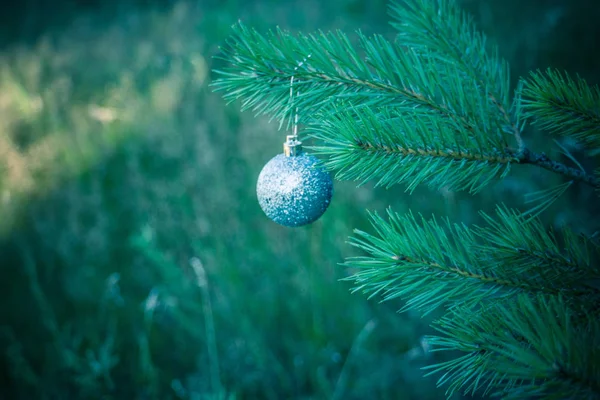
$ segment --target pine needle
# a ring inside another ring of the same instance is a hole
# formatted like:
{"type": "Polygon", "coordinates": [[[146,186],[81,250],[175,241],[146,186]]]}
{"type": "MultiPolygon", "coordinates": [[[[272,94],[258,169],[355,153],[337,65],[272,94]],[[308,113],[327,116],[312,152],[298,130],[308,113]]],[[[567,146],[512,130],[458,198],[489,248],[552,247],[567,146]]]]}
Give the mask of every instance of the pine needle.
{"type": "Polygon", "coordinates": [[[582,79],[578,77],[574,79],[567,74],[548,68],[545,72],[537,71],[531,73],[529,79],[525,81],[523,105],[527,117],[532,118],[540,128],[549,131],[552,135],[570,137],[593,150],[600,148],[600,88],[596,86],[590,86],[582,79]]]}
{"type": "Polygon", "coordinates": [[[476,193],[495,178],[502,177],[508,173],[513,159],[511,155],[498,150],[503,146],[502,140],[492,137],[477,137],[457,128],[453,121],[445,120],[417,110],[411,113],[382,109],[377,113],[370,107],[360,106],[345,110],[341,109],[327,118],[318,126],[310,126],[309,133],[325,145],[312,147],[315,153],[329,157],[324,163],[329,169],[337,171],[336,178],[354,180],[364,183],[373,179],[377,185],[389,187],[398,184],[404,184],[407,191],[412,192],[418,185],[425,184],[434,189],[445,187],[455,190],[467,190],[471,193],[476,193]]]}
{"type": "Polygon", "coordinates": [[[448,396],[460,391],[466,394],[484,393],[508,399],[539,398],[554,399],[595,399],[600,393],[600,325],[597,319],[591,320],[588,326],[583,328],[575,323],[574,316],[567,304],[559,297],[539,295],[532,296],[522,294],[509,301],[495,302],[477,309],[462,307],[455,308],[445,316],[434,323],[434,328],[445,336],[431,336],[427,338],[434,351],[460,351],[466,354],[448,361],[425,367],[429,375],[444,372],[437,384],[449,383],[448,396]]]}
{"type": "Polygon", "coordinates": [[[434,218],[427,220],[410,213],[404,216],[388,211],[388,220],[371,213],[371,221],[375,234],[357,231],[350,243],[366,252],[365,256],[346,259],[345,265],[359,270],[348,279],[355,283],[354,291],[360,291],[371,296],[382,296],[384,301],[399,298],[407,300],[402,310],[417,309],[426,314],[441,306],[452,307],[459,305],[474,306],[490,299],[508,298],[519,293],[542,293],[553,296],[561,294],[571,301],[581,304],[592,304],[600,299],[600,292],[586,285],[589,281],[600,278],[588,239],[564,229],[559,236],[551,231],[546,231],[538,218],[526,222],[520,213],[500,206],[494,216],[483,214],[486,226],[471,228],[463,225],[451,224],[447,219],[440,223],[434,218]]]}
{"type": "Polygon", "coordinates": [[[572,185],[574,181],[568,181],[549,188],[525,194],[525,204],[539,203],[524,212],[523,214],[528,215],[532,218],[536,218],[559,199],[572,185]]]}

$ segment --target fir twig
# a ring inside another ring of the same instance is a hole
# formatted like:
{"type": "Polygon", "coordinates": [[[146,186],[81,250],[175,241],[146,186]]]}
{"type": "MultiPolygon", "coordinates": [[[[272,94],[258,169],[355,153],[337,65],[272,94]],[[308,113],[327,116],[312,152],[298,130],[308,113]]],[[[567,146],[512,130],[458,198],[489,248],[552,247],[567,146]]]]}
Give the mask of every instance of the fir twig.
{"type": "Polygon", "coordinates": [[[355,107],[348,106],[322,116],[320,124],[310,126],[308,131],[323,144],[312,148],[316,153],[328,157],[324,163],[328,168],[337,172],[336,177],[340,179],[358,180],[361,184],[374,179],[376,184],[388,187],[397,184],[406,184],[407,190],[412,192],[418,185],[425,182],[431,188],[438,189],[443,186],[458,190],[467,190],[471,193],[476,193],[492,180],[506,176],[512,164],[533,165],[562,175],[571,180],[581,182],[600,189],[600,181],[598,177],[551,159],[544,153],[535,153],[526,148],[516,150],[504,147],[504,143],[494,136],[476,135],[466,129],[458,129],[455,124],[429,114],[380,108],[377,112],[370,107],[361,106],[355,107]]]}
{"type": "MultiPolygon", "coordinates": [[[[299,108],[301,121],[321,126],[316,134],[332,147],[319,149],[330,156],[329,166],[341,171],[337,177],[362,180],[377,179],[379,184],[387,186],[402,182],[408,183],[408,191],[426,180],[434,188],[444,177],[452,177],[455,188],[476,192],[493,178],[505,176],[511,163],[535,165],[600,189],[599,179],[524,148],[519,133],[520,100],[518,95],[512,107],[507,93],[508,71],[496,57],[488,57],[480,61],[441,62],[441,54],[450,53],[454,61],[461,48],[447,43],[446,53],[442,44],[429,52],[423,47],[404,47],[376,35],[370,38],[359,34],[360,46],[365,55],[362,59],[343,32],[293,36],[281,30],[263,35],[238,23],[223,53],[224,58],[234,60],[233,64],[217,72],[222,76],[212,84],[218,90],[223,90],[228,100],[244,99],[242,107],[283,120],[289,116],[293,106],[299,108]],[[394,144],[405,136],[419,137],[420,148],[405,142],[408,153],[383,151],[372,141],[354,141],[352,136],[370,116],[359,116],[361,111],[382,115],[393,114],[398,125],[393,136],[389,130],[395,127],[386,126],[387,133],[370,132],[371,137],[387,136],[394,144]],[[339,109],[355,106],[357,126],[339,120],[339,109]],[[513,151],[508,148],[503,132],[512,132],[517,138],[519,149],[513,151]],[[288,102],[290,80],[293,75],[300,94],[288,102]],[[354,164],[362,159],[361,166],[373,166],[362,171],[354,164]],[[298,62],[309,54],[310,58],[298,69],[298,62]],[[384,162],[387,169],[374,167],[378,162],[384,162]],[[454,144],[448,145],[453,134],[456,138],[454,144]],[[348,132],[336,130],[342,125],[348,132]],[[429,181],[430,176],[440,178],[429,181]],[[334,144],[345,142],[343,147],[334,144]]],[[[479,55],[484,53],[484,38],[474,37],[468,28],[458,40],[461,47],[469,38],[476,40],[479,55]]]]}
{"type": "Polygon", "coordinates": [[[378,185],[389,186],[405,182],[408,192],[413,190],[423,182],[434,189],[443,186],[458,190],[466,189],[473,193],[477,192],[492,179],[507,174],[513,159],[511,155],[500,150],[504,143],[493,136],[474,136],[469,131],[456,129],[455,125],[431,115],[406,112],[402,113],[385,108],[377,113],[369,107],[350,107],[335,113],[317,126],[311,126],[309,131],[326,145],[311,148],[318,154],[329,156],[324,165],[337,172],[337,179],[352,179],[364,182],[375,179],[378,185]]]}
{"type": "Polygon", "coordinates": [[[476,89],[477,95],[495,107],[499,117],[496,121],[501,129],[514,135],[519,148],[524,147],[518,120],[519,116],[518,109],[511,106],[509,75],[509,67],[505,60],[500,58],[497,47],[489,44],[485,35],[476,29],[473,18],[458,7],[454,0],[406,0],[390,5],[390,14],[393,20],[391,24],[399,31],[399,40],[403,45],[425,54],[430,54],[438,63],[455,65],[465,78],[477,83],[476,89]],[[508,112],[512,109],[513,113],[508,112]]]}
{"type": "Polygon", "coordinates": [[[375,180],[377,185],[405,184],[410,192],[419,184],[476,192],[493,179],[505,176],[513,165],[534,165],[569,178],[567,182],[532,196],[542,202],[524,215],[502,207],[492,216],[483,214],[486,226],[470,227],[389,212],[387,221],[375,214],[370,217],[376,234],[357,231],[351,243],[367,252],[366,256],[347,259],[345,265],[359,270],[352,276],[356,290],[385,299],[406,298],[404,309],[415,308],[427,313],[444,306],[452,311],[437,327],[448,337],[431,339],[443,349],[467,351],[466,356],[435,367],[446,372],[439,383],[451,382],[449,393],[462,389],[475,393],[480,388],[509,399],[530,396],[581,398],[599,393],[598,322],[581,324],[596,313],[600,290],[590,282],[599,278],[597,244],[564,228],[558,232],[546,230],[537,217],[576,180],[600,190],[600,171],[589,175],[570,154],[576,169],[525,147],[521,135],[526,115],[556,134],[571,137],[598,148],[599,90],[553,72],[533,74],[529,81],[521,81],[511,97],[508,66],[453,0],[407,0],[391,7],[394,23],[400,30],[399,40],[391,42],[382,37],[358,35],[357,49],[342,32],[293,36],[281,30],[264,35],[240,25],[235,26],[235,34],[224,50],[223,58],[233,63],[221,71],[214,85],[230,101],[242,99],[243,107],[285,122],[294,107],[300,110],[300,119],[323,144],[312,148],[329,158],[324,162],[340,179],[375,180]],[[291,77],[300,94],[288,102],[291,77]],[[509,147],[506,133],[515,137],[517,149],[509,147]],[[594,346],[595,350],[588,353],[581,343],[594,346]]]}
{"type": "Polygon", "coordinates": [[[522,272],[527,275],[522,278],[531,282],[536,281],[546,285],[556,285],[568,287],[585,296],[587,294],[600,300],[600,291],[589,288],[585,282],[600,279],[600,270],[596,265],[598,253],[587,238],[577,235],[567,228],[562,229],[559,236],[553,229],[546,229],[539,218],[534,218],[503,206],[498,206],[495,217],[482,212],[486,225],[482,227],[476,227],[475,232],[484,242],[476,246],[491,264],[491,268],[518,275],[522,272]]]}
{"type": "Polygon", "coordinates": [[[326,34],[293,36],[281,30],[263,35],[238,23],[234,28],[234,34],[223,51],[223,57],[235,62],[226,69],[215,71],[222,76],[213,83],[214,89],[225,91],[225,98],[231,101],[243,98],[242,109],[252,109],[260,114],[270,114],[273,118],[282,119],[289,116],[291,109],[288,102],[290,79],[294,75],[294,84],[301,94],[294,99],[294,106],[301,110],[300,119],[305,122],[311,122],[311,117],[317,111],[330,111],[333,116],[332,106],[341,103],[377,108],[386,107],[401,111],[438,116],[456,129],[466,131],[477,137],[493,137],[495,141],[506,141],[498,122],[502,118],[489,102],[476,95],[479,83],[463,79],[457,66],[449,63],[441,64],[433,57],[389,41],[379,35],[367,37],[359,33],[359,46],[365,57],[360,57],[347,36],[340,32],[326,34]],[[310,59],[300,68],[296,68],[298,62],[310,53],[310,59]]]}
{"type": "Polygon", "coordinates": [[[556,399],[590,399],[600,397],[600,326],[594,315],[588,315],[589,322],[585,329],[573,323],[575,318],[566,304],[560,297],[518,295],[514,300],[491,303],[476,310],[464,307],[455,308],[447,315],[434,323],[434,328],[444,335],[427,337],[434,351],[463,351],[465,355],[452,360],[424,368],[434,370],[427,375],[445,371],[438,384],[449,383],[448,396],[457,391],[474,394],[479,391],[507,399],[537,398],[556,399]]]}
{"type": "Polygon", "coordinates": [[[376,235],[356,230],[356,237],[351,238],[351,244],[364,250],[369,255],[347,259],[344,265],[360,269],[348,279],[355,282],[354,291],[361,291],[371,296],[382,295],[384,300],[399,298],[408,300],[402,310],[415,308],[427,313],[443,305],[455,306],[461,304],[471,306],[492,298],[510,297],[518,293],[563,295],[579,304],[592,304],[600,299],[600,292],[586,283],[600,277],[587,238],[574,236],[568,229],[563,232],[563,245],[552,231],[546,232],[538,219],[524,219],[519,213],[503,208],[498,208],[496,217],[483,214],[488,226],[472,228],[450,223],[447,219],[441,225],[435,220],[418,219],[411,213],[403,217],[388,210],[388,221],[375,214],[370,215],[376,235]]]}
{"type": "Polygon", "coordinates": [[[591,86],[578,76],[575,80],[568,75],[549,68],[544,74],[540,71],[532,72],[529,79],[525,81],[523,105],[527,117],[532,118],[539,127],[546,130],[555,135],[570,137],[593,149],[600,148],[600,88],[596,86],[591,86]]]}

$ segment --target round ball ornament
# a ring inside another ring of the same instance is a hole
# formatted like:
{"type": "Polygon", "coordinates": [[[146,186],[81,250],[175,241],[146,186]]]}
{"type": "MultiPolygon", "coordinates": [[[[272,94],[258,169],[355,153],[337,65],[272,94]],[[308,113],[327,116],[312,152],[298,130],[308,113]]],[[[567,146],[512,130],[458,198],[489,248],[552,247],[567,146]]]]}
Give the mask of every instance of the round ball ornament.
{"type": "Polygon", "coordinates": [[[333,194],[333,184],[330,174],[319,165],[317,158],[302,151],[301,144],[294,135],[287,137],[283,153],[272,158],[263,168],[259,175],[257,185],[257,195],[260,206],[266,215],[275,222],[286,227],[297,227],[309,224],[315,221],[325,212],[329,205],[333,194]]]}

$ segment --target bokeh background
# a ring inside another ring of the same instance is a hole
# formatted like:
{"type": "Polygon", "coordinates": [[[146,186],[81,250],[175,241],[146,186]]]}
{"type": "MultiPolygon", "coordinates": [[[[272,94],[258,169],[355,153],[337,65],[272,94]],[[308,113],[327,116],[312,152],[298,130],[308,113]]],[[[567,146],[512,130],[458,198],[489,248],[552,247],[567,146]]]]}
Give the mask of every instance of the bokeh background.
{"type": "MultiPolygon", "coordinates": [[[[383,303],[350,292],[351,284],[340,280],[352,273],[337,265],[346,257],[358,254],[345,242],[354,228],[369,229],[366,210],[384,211],[386,207],[444,216],[470,224],[478,221],[476,210],[491,210],[499,201],[523,208],[525,194],[561,182],[556,176],[524,167],[475,197],[446,191],[418,190],[410,196],[400,187],[388,190],[336,181],[334,200],[325,215],[312,226],[293,229],[279,227],[265,218],[255,199],[255,181],[263,165],[280,150],[285,133],[274,123],[239,111],[239,104],[228,105],[208,87],[222,61],[213,58],[238,19],[262,31],[277,26],[294,31],[342,29],[350,33],[358,29],[393,37],[384,0],[254,0],[142,1],[24,0],[3,6],[0,23],[0,399],[443,399],[444,393],[419,368],[443,357],[429,352],[424,340],[429,320],[410,313],[398,314],[402,301],[383,303]]],[[[551,66],[577,73],[593,84],[600,80],[600,5],[597,0],[462,0],[463,4],[511,64],[513,80],[533,69],[551,66]]],[[[598,205],[590,191],[577,185],[542,217],[551,225],[569,224],[584,231],[592,228],[598,205]]],[[[549,141],[530,129],[525,140],[533,147],[561,157],[549,141]]],[[[584,156],[574,143],[564,143],[576,156],[584,156]]]]}

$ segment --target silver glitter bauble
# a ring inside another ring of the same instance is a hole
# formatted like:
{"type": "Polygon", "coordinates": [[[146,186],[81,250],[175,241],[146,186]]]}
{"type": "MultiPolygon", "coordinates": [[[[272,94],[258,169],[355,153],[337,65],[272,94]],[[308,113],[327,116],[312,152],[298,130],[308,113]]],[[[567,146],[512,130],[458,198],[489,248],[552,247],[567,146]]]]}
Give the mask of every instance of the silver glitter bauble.
{"type": "Polygon", "coordinates": [[[258,178],[257,187],[257,193],[259,204],[267,216],[278,224],[289,227],[297,227],[312,223],[316,220],[325,212],[329,205],[333,194],[333,182],[328,172],[318,165],[318,158],[299,151],[297,155],[280,154],[271,159],[263,168],[258,178]]]}

